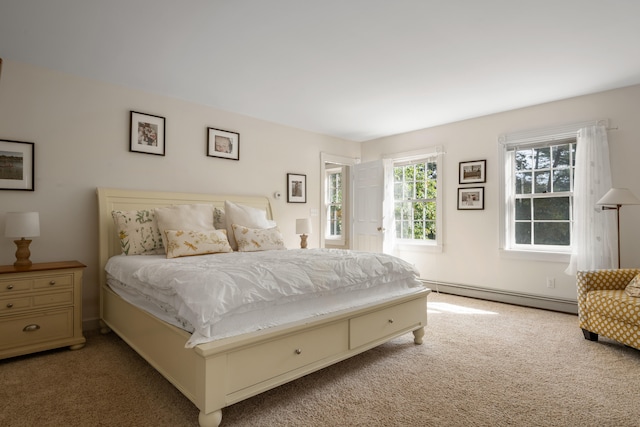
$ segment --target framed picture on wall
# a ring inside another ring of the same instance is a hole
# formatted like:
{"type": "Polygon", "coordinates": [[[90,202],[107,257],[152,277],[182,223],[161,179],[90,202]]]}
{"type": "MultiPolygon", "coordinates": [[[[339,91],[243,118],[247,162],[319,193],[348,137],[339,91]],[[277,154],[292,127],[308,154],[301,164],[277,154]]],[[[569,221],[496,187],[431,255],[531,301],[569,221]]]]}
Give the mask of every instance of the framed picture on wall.
{"type": "Polygon", "coordinates": [[[239,160],[239,133],[231,132],[219,129],[209,127],[207,130],[208,135],[207,144],[207,156],[212,157],[216,157],[234,160],[239,160]]]}
{"type": "Polygon", "coordinates": [[[477,161],[459,162],[459,183],[461,184],[482,183],[486,182],[486,160],[475,160],[477,161]]]}
{"type": "Polygon", "coordinates": [[[165,156],[165,118],[158,116],[132,111],[130,113],[130,152],[137,152],[165,156]]]}
{"type": "Polygon", "coordinates": [[[0,190],[13,190],[34,191],[34,143],[9,140],[0,140],[0,190]]]}
{"type": "Polygon", "coordinates": [[[469,187],[467,188],[458,188],[458,210],[484,210],[484,187],[469,187]]]}
{"type": "Polygon", "coordinates": [[[287,175],[287,203],[306,203],[306,175],[289,173],[287,175]]]}

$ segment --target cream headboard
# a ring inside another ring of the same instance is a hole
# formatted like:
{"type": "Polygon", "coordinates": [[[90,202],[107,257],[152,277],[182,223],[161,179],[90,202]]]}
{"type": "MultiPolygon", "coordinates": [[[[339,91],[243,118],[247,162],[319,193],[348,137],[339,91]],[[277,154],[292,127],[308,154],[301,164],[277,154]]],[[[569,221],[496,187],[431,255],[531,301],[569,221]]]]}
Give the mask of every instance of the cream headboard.
{"type": "Polygon", "coordinates": [[[125,211],[143,209],[149,209],[180,204],[211,204],[216,207],[223,208],[225,200],[265,210],[269,219],[274,219],[269,199],[261,196],[240,196],[163,192],[106,188],[97,188],[98,204],[99,250],[99,268],[100,286],[105,285],[106,279],[104,268],[110,257],[122,253],[115,225],[112,216],[112,211],[117,210],[125,211]]]}

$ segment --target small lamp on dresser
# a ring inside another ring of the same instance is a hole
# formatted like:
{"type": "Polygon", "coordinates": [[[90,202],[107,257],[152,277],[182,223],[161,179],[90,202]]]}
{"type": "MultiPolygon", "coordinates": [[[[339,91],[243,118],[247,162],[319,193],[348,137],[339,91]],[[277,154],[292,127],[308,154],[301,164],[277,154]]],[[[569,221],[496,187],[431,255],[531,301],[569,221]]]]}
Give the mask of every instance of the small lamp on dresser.
{"type": "Polygon", "coordinates": [[[31,241],[26,238],[37,237],[40,235],[39,212],[7,212],[6,217],[5,236],[8,238],[15,238],[20,240],[13,240],[17,247],[16,256],[16,260],[13,265],[18,268],[27,268],[33,264],[29,258],[31,254],[29,248],[31,241]]]}
{"type": "Polygon", "coordinates": [[[299,234],[301,238],[300,246],[303,250],[307,248],[307,238],[311,231],[311,218],[304,218],[302,219],[296,219],[296,234],[299,234]]]}

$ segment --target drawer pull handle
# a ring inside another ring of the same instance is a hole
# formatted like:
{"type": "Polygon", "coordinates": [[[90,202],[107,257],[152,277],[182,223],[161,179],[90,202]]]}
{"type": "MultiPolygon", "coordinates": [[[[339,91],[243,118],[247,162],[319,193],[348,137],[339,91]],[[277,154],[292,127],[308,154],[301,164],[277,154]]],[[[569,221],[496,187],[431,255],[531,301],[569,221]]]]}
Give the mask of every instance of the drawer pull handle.
{"type": "Polygon", "coordinates": [[[9,290],[12,290],[14,287],[14,285],[12,284],[8,284],[6,288],[9,290]]]}
{"type": "Polygon", "coordinates": [[[7,303],[6,306],[7,308],[11,308],[15,305],[12,303],[7,303]]]}
{"type": "Polygon", "coordinates": [[[40,329],[40,326],[36,324],[32,324],[25,326],[23,329],[24,332],[29,332],[36,331],[40,329]]]}
{"type": "Polygon", "coordinates": [[[54,284],[55,286],[56,282],[55,280],[51,280],[49,283],[49,285],[53,286],[54,284]]]}
{"type": "Polygon", "coordinates": [[[391,324],[395,322],[394,321],[393,319],[389,319],[388,322],[389,323],[391,324]]]}
{"type": "Polygon", "coordinates": [[[298,349],[295,350],[295,354],[300,355],[302,352],[302,350],[298,348],[298,349]]]}

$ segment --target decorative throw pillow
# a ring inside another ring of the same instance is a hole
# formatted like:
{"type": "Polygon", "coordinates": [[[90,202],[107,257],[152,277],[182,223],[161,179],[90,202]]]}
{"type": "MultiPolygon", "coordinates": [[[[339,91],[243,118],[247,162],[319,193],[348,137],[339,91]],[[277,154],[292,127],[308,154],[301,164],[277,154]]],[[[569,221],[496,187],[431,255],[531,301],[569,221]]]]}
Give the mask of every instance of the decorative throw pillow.
{"type": "Polygon", "coordinates": [[[636,297],[640,297],[640,274],[638,274],[632,279],[630,283],[626,286],[625,291],[629,296],[636,297]]]}
{"type": "Polygon", "coordinates": [[[155,214],[157,219],[158,227],[162,235],[164,248],[168,247],[164,230],[183,230],[206,231],[214,231],[213,220],[213,206],[206,204],[189,204],[187,205],[176,205],[155,209],[155,214]]]}
{"type": "Polygon", "coordinates": [[[226,222],[225,213],[224,209],[221,209],[216,207],[215,209],[214,207],[214,215],[213,224],[215,229],[225,229],[226,231],[226,222]]]}
{"type": "Polygon", "coordinates": [[[232,224],[238,247],[238,251],[247,252],[273,250],[281,250],[286,249],[283,237],[278,227],[276,227],[265,229],[254,229],[236,224],[232,224]]]}
{"type": "Polygon", "coordinates": [[[122,253],[126,255],[143,255],[160,254],[164,253],[162,236],[159,230],[153,210],[143,210],[121,211],[117,210],[112,212],[112,216],[118,232],[122,253]]]}
{"type": "Polygon", "coordinates": [[[228,242],[225,230],[199,231],[189,230],[165,230],[164,233],[167,241],[166,252],[168,258],[218,253],[233,252],[228,242]]]}
{"type": "Polygon", "coordinates": [[[235,224],[250,228],[259,229],[265,229],[273,226],[273,222],[268,220],[267,217],[266,211],[248,206],[237,204],[227,201],[225,201],[225,211],[227,235],[230,244],[233,250],[238,250],[238,246],[235,237],[232,225],[235,224]]]}

